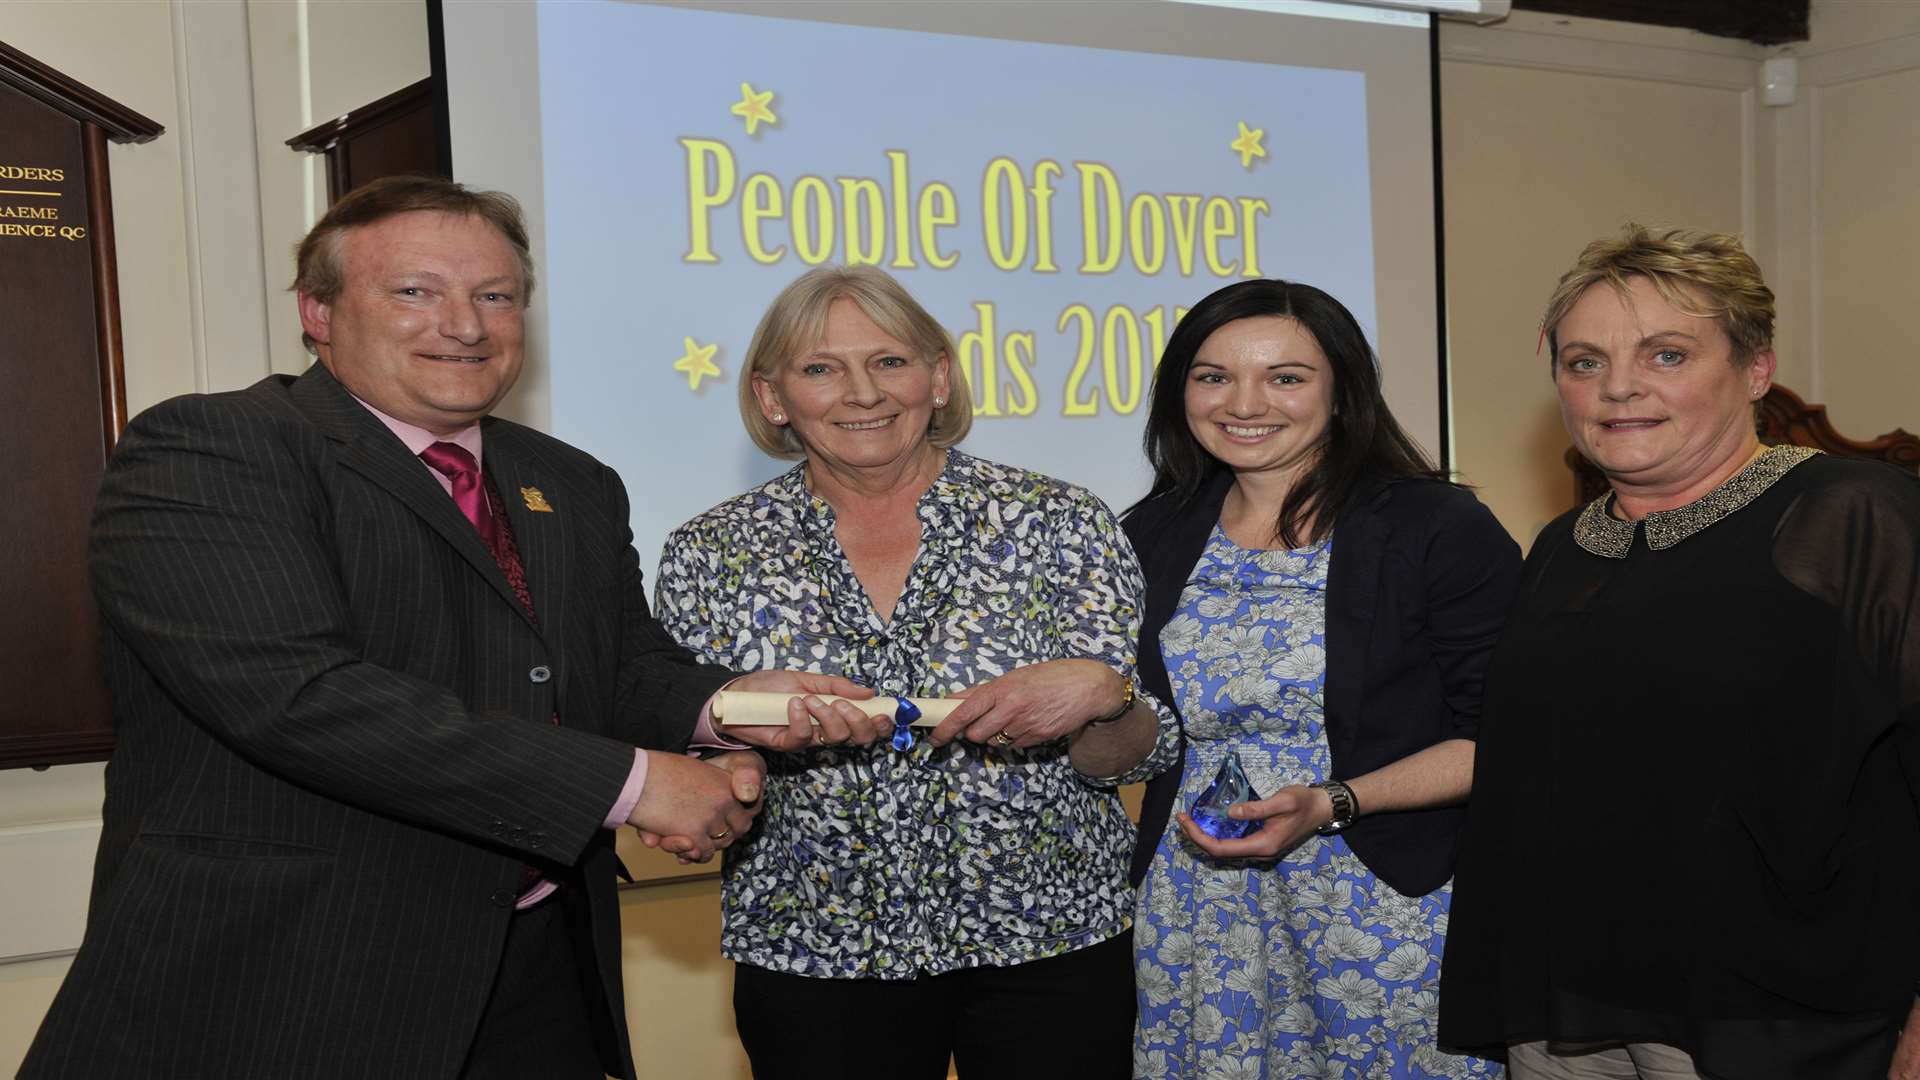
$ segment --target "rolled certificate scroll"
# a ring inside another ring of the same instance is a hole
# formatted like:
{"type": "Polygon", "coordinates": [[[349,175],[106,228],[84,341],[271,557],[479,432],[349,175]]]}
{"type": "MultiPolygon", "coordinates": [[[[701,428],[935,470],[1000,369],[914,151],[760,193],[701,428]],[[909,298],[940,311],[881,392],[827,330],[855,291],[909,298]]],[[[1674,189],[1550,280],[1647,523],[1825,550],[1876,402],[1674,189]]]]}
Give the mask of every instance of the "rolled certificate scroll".
{"type": "MultiPolygon", "coordinates": [[[[911,698],[882,696],[861,700],[822,695],[821,700],[831,703],[845,700],[871,717],[886,717],[896,723],[891,745],[899,751],[910,750],[914,743],[911,727],[935,727],[962,703],[960,698],[911,698]]],[[[711,715],[724,726],[785,726],[787,722],[787,704],[796,694],[737,691],[722,691],[715,695],[711,715]]]]}
{"type": "MultiPolygon", "coordinates": [[[[712,710],[713,717],[725,726],[783,726],[787,724],[787,703],[799,694],[738,691],[721,691],[716,696],[712,710]]],[[[918,718],[910,721],[911,726],[935,727],[962,703],[958,698],[899,698],[883,695],[863,700],[846,699],[834,696],[821,696],[821,700],[831,703],[845,699],[868,715],[897,720],[901,700],[910,703],[919,713],[918,718]]]]}

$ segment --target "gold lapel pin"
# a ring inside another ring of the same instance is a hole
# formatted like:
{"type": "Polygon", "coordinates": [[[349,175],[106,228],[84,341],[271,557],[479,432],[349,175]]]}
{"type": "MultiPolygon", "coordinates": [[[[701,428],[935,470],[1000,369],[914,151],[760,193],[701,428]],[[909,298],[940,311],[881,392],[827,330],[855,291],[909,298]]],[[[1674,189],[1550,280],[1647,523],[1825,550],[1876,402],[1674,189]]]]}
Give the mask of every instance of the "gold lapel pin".
{"type": "Polygon", "coordinates": [[[523,486],[520,491],[526,506],[530,511],[552,513],[553,508],[544,495],[537,487],[523,486]]]}

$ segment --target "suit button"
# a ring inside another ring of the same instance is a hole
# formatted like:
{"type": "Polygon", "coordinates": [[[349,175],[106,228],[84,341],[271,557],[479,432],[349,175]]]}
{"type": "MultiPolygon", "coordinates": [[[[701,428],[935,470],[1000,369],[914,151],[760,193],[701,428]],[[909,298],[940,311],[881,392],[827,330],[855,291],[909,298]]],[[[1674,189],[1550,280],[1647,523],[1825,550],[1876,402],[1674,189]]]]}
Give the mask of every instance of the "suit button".
{"type": "Polygon", "coordinates": [[[494,821],[489,827],[492,835],[499,836],[505,835],[506,827],[502,821],[494,821]]]}
{"type": "Polygon", "coordinates": [[[527,836],[527,842],[530,847],[536,848],[541,847],[545,839],[545,834],[536,832],[527,836]]]}
{"type": "Polygon", "coordinates": [[[541,684],[551,681],[552,673],[549,667],[543,665],[532,668],[529,672],[530,683],[541,684]]]}
{"type": "Polygon", "coordinates": [[[489,899],[494,906],[505,909],[512,908],[516,902],[516,896],[512,891],[501,889],[492,893],[489,899]]]}

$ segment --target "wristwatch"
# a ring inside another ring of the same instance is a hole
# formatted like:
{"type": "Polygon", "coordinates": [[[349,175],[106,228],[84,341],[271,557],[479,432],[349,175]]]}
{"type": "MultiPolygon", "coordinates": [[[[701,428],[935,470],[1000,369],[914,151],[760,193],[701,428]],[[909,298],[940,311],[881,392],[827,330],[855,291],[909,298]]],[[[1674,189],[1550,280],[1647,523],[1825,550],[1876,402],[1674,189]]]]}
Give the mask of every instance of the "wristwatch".
{"type": "Polygon", "coordinates": [[[1333,819],[1317,830],[1319,835],[1330,836],[1349,828],[1359,816],[1358,803],[1350,787],[1342,781],[1331,780],[1308,785],[1326,792],[1333,807],[1333,819]]]}

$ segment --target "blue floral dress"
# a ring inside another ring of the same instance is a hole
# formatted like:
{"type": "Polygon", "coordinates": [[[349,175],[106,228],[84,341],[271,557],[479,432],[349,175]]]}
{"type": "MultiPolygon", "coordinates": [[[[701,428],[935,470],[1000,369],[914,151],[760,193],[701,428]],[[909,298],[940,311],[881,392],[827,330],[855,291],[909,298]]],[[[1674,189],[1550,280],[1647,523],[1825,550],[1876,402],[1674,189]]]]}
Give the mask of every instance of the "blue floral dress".
{"type": "MultiPolygon", "coordinates": [[[[1215,861],[1190,844],[1173,821],[1163,835],[1140,893],[1135,935],[1138,1018],[1135,1077],[1251,1080],[1500,1076],[1499,1064],[1440,1052],[1434,1043],[1440,964],[1452,884],[1422,897],[1405,897],[1378,880],[1339,837],[1311,837],[1279,861],[1215,861]]],[[[1286,552],[1240,549],[1216,527],[1159,641],[1188,739],[1179,808],[1192,805],[1229,753],[1236,751],[1257,793],[1327,779],[1331,755],[1324,730],[1325,595],[1332,541],[1286,552]]]]}

